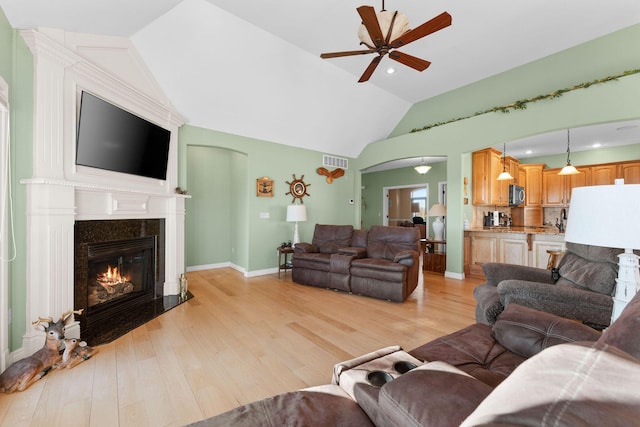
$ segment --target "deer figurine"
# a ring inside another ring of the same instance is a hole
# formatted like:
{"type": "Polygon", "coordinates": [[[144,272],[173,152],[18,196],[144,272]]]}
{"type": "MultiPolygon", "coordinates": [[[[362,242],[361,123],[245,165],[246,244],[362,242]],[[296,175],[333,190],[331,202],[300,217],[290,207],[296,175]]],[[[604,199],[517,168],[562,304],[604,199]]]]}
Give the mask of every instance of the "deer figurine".
{"type": "Polygon", "coordinates": [[[43,347],[32,355],[17,361],[10,365],[0,376],[0,392],[11,393],[17,390],[22,391],[24,390],[47,374],[51,368],[61,361],[60,349],[64,338],[65,328],[73,320],[73,314],[81,314],[83,310],[74,311],[70,310],[62,314],[58,321],[54,322],[51,317],[45,318],[40,318],[32,323],[33,327],[44,331],[46,335],[45,343],[43,347]]]}
{"type": "Polygon", "coordinates": [[[89,359],[94,355],[98,353],[99,349],[88,346],[86,342],[75,338],[65,338],[64,341],[65,348],[62,357],[62,362],[56,366],[56,369],[60,369],[65,368],[69,369],[89,359]]]}

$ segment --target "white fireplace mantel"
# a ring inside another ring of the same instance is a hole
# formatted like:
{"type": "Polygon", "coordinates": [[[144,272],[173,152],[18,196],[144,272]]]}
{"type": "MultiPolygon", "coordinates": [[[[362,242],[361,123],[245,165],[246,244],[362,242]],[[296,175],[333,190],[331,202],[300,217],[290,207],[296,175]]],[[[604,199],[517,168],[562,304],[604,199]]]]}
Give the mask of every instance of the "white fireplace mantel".
{"type": "MultiPolygon", "coordinates": [[[[20,31],[34,56],[34,128],[32,177],[21,181],[27,188],[27,291],[26,324],[42,316],[57,317],[74,306],[74,222],[80,220],[91,220],[160,218],[165,219],[165,274],[164,295],[179,294],[179,275],[184,272],[184,195],[176,194],[178,129],[184,122],[161,91],[128,39],[106,36],[86,35],[50,29],[20,31]],[[84,89],[171,131],[167,180],[158,180],[79,166],[75,165],[76,125],[80,94],[84,89]]],[[[29,327],[23,339],[22,353],[30,354],[42,346],[42,335],[29,327]]],[[[75,323],[66,329],[69,336],[80,336],[79,323],[75,323]]]]}

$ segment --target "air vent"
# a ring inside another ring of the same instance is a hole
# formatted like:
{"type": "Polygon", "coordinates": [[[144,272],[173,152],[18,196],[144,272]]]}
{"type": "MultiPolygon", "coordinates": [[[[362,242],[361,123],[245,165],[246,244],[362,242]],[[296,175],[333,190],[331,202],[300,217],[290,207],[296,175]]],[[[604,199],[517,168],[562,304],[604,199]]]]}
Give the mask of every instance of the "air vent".
{"type": "Polygon", "coordinates": [[[336,157],[327,155],[323,155],[323,166],[332,167],[336,167],[344,169],[348,169],[348,160],[343,158],[336,157]]]}

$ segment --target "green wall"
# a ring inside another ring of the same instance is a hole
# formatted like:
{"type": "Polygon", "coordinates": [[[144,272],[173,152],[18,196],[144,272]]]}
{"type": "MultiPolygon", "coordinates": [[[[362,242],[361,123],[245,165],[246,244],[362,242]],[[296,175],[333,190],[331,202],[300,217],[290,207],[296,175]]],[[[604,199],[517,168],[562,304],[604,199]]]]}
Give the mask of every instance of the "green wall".
{"type": "Polygon", "coordinates": [[[192,197],[187,203],[186,226],[187,230],[186,263],[189,268],[217,263],[230,262],[249,273],[275,268],[277,264],[276,249],[282,242],[292,240],[294,225],[286,222],[286,206],[292,203],[287,182],[303,176],[310,196],[303,199],[309,220],[298,225],[301,241],[311,241],[315,223],[358,225],[359,207],[348,200],[355,199],[360,180],[359,174],[350,167],[343,176],[329,185],[323,176],[317,174],[316,169],[322,165],[322,153],[186,125],[180,129],[180,170],[188,173],[181,173],[181,186],[187,188],[192,197]],[[274,179],[274,197],[256,197],[256,179],[264,176],[274,179]],[[204,150],[212,163],[194,159],[190,152],[204,150]],[[218,185],[225,186],[227,190],[210,188],[218,185]],[[197,240],[206,235],[207,243],[197,240]],[[222,194],[222,200],[216,200],[216,194],[222,194]],[[270,218],[260,218],[260,214],[267,214],[270,218]],[[202,205],[207,212],[199,212],[202,205]]]}
{"type": "Polygon", "coordinates": [[[9,85],[10,119],[10,184],[12,195],[12,215],[11,215],[13,235],[7,236],[10,248],[10,255],[13,255],[11,249],[15,241],[15,257],[8,265],[9,287],[9,307],[12,317],[9,332],[9,346],[12,351],[22,346],[22,337],[26,330],[26,217],[26,188],[19,180],[32,177],[33,104],[33,58],[26,45],[16,30],[10,26],[3,12],[0,8],[0,73],[9,85]]]}

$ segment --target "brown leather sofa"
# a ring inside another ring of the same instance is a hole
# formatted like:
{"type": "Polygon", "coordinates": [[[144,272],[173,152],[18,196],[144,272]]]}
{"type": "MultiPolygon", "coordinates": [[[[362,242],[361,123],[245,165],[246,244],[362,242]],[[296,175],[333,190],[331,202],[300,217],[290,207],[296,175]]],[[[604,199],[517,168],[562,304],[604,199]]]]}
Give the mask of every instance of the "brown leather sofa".
{"type": "Polygon", "coordinates": [[[299,243],[295,245],[292,260],[292,280],[297,283],[336,290],[398,302],[402,302],[417,288],[419,273],[420,234],[417,228],[373,226],[368,230],[355,230],[350,225],[330,225],[316,224],[314,232],[314,236],[311,243],[299,243]]]}
{"type": "Polygon", "coordinates": [[[424,363],[377,388],[364,382],[354,384],[352,397],[344,388],[336,372],[358,371],[358,367],[382,358],[387,352],[376,352],[339,364],[340,370],[334,369],[333,384],[283,394],[245,405],[218,416],[193,424],[203,426],[300,425],[311,426],[490,426],[606,426],[611,427],[637,425],[640,414],[640,396],[635,388],[640,382],[640,340],[636,337],[640,326],[640,293],[628,305],[621,315],[603,334],[580,323],[512,303],[499,316],[494,325],[476,324],[435,340],[408,352],[410,356],[424,363]]]}
{"type": "Polygon", "coordinates": [[[484,263],[483,268],[487,281],[473,290],[476,301],[476,321],[480,323],[493,324],[498,314],[511,303],[515,303],[568,318],[575,319],[600,329],[609,325],[613,307],[612,295],[614,291],[618,269],[618,256],[624,250],[578,244],[567,242],[567,250],[558,266],[558,277],[554,278],[549,270],[517,265],[497,263],[484,263]]]}

